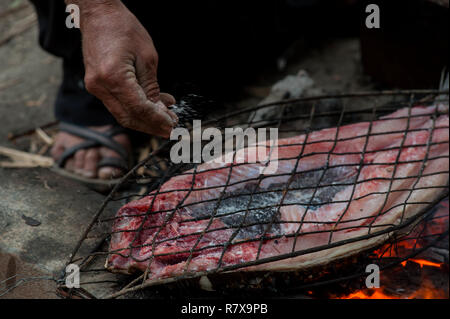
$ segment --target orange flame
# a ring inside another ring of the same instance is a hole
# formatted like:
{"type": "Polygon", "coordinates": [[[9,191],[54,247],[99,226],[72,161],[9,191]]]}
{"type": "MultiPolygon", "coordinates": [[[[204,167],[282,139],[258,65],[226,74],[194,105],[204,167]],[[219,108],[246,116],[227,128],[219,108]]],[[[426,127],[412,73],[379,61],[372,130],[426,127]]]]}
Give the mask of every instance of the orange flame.
{"type": "Polygon", "coordinates": [[[372,294],[369,294],[363,291],[358,291],[349,295],[342,297],[338,298],[341,299],[399,299],[391,296],[389,296],[378,290],[374,290],[376,291],[372,294]]]}
{"type": "Polygon", "coordinates": [[[421,287],[416,291],[406,296],[401,296],[390,295],[383,292],[381,288],[375,289],[375,291],[367,289],[368,290],[361,290],[339,298],[337,299],[447,299],[448,297],[444,291],[436,289],[434,289],[433,285],[428,279],[424,279],[421,287]]]}
{"type": "MultiPolygon", "coordinates": [[[[425,277],[422,282],[421,286],[418,290],[414,292],[409,295],[401,297],[384,293],[380,288],[372,290],[368,289],[361,290],[339,298],[337,299],[447,299],[448,297],[444,291],[437,289],[435,289],[433,283],[429,279],[425,277]]],[[[419,264],[422,269],[425,266],[440,268],[443,263],[437,263],[422,259],[409,259],[401,263],[404,268],[408,262],[413,262],[419,264]]]]}
{"type": "Polygon", "coordinates": [[[434,267],[440,268],[442,264],[443,263],[437,263],[422,259],[409,259],[406,261],[401,262],[402,266],[406,266],[407,261],[415,262],[415,263],[419,264],[422,269],[424,265],[434,267]]]}
{"type": "MultiPolygon", "coordinates": [[[[391,294],[387,294],[382,288],[374,289],[362,289],[353,293],[337,298],[340,299],[448,299],[448,291],[436,288],[432,281],[422,272],[422,279],[420,287],[415,291],[411,293],[399,296],[391,294]]],[[[396,242],[395,247],[387,244],[374,252],[374,255],[381,259],[387,257],[398,257],[412,250],[422,247],[423,241],[416,240],[417,234],[413,232],[407,237],[402,240],[396,242]]],[[[449,205],[448,200],[444,200],[440,204],[432,220],[417,229],[423,232],[424,237],[439,234],[445,231],[448,227],[449,205]]],[[[405,268],[408,262],[412,262],[420,265],[420,268],[429,267],[441,268],[443,263],[434,262],[424,259],[412,258],[400,263],[405,268]]]]}

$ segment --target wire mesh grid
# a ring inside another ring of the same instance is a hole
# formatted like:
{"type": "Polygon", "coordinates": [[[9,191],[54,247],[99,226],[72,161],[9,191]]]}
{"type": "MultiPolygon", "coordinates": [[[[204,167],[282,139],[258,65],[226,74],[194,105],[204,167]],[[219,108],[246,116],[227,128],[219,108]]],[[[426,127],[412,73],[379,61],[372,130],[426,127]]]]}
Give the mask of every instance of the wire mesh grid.
{"type": "MultiPolygon", "coordinates": [[[[173,164],[168,157],[170,144],[166,143],[152,153],[125,176],[123,182],[133,186],[131,191],[121,193],[119,185],[109,194],[82,235],[68,262],[80,264],[81,272],[100,273],[105,271],[92,266],[95,260],[105,260],[108,271],[135,275],[127,277],[109,297],[116,297],[148,287],[186,279],[233,272],[288,272],[311,269],[373,249],[393,238],[397,240],[421,220],[432,206],[448,195],[448,92],[419,90],[413,91],[364,93],[287,100],[231,112],[227,109],[202,122],[203,128],[211,126],[222,129],[223,135],[226,127],[257,128],[265,127],[278,128],[279,144],[264,143],[269,160],[252,163],[236,161],[243,150],[234,151],[231,164],[198,163],[194,164],[173,164]],[[110,214],[106,208],[114,203],[124,205],[117,214],[110,214]],[[279,163],[275,173],[264,174],[264,169],[274,162],[279,163]],[[272,156],[275,146],[278,157],[272,156]],[[86,245],[93,240],[95,245],[86,245]]],[[[95,280],[84,284],[101,283],[95,280]]]]}

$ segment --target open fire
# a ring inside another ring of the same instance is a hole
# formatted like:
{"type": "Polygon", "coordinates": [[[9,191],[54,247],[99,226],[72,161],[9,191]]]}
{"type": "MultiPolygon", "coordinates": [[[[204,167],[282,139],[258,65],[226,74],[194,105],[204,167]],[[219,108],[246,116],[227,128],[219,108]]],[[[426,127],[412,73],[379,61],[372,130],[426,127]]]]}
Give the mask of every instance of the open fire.
{"type": "Polygon", "coordinates": [[[449,299],[449,278],[448,255],[449,247],[448,236],[449,214],[449,200],[445,199],[435,206],[427,217],[418,224],[408,236],[393,243],[389,243],[374,252],[375,259],[381,264],[404,259],[395,266],[382,270],[380,276],[380,288],[363,288],[342,296],[335,296],[336,299],[449,299]],[[414,256],[409,258],[406,256],[414,256]]]}

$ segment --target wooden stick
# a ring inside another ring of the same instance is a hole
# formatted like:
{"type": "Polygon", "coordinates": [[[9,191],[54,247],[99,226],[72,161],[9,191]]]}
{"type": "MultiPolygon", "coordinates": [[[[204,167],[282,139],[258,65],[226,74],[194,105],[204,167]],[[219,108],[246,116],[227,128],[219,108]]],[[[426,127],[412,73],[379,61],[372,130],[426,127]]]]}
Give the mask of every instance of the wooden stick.
{"type": "Polygon", "coordinates": [[[29,6],[29,4],[25,2],[17,6],[11,8],[7,8],[7,9],[1,12],[0,13],[0,18],[2,18],[21,10],[29,6]]]}
{"type": "Polygon", "coordinates": [[[6,34],[1,40],[0,38],[0,46],[6,43],[16,36],[26,31],[36,24],[37,18],[35,14],[33,13],[20,21],[8,32],[6,34]]]}
{"type": "MultiPolygon", "coordinates": [[[[140,162],[147,158],[150,153],[150,149],[147,145],[145,148],[141,149],[141,151],[138,158],[138,162],[140,162]]],[[[145,171],[145,166],[142,166],[137,170],[137,174],[140,175],[144,175],[145,171]]]]}
{"type": "Polygon", "coordinates": [[[28,153],[5,147],[0,146],[0,154],[8,157],[14,162],[10,162],[4,161],[0,162],[0,167],[50,167],[54,165],[54,160],[50,157],[28,153]]]}
{"type": "Polygon", "coordinates": [[[152,137],[150,142],[152,150],[153,151],[159,148],[159,144],[158,140],[154,137],[152,137]]]}
{"type": "Polygon", "coordinates": [[[48,145],[53,145],[54,141],[47,133],[40,128],[36,128],[35,133],[36,131],[37,136],[45,143],[48,145]]]}
{"type": "Polygon", "coordinates": [[[16,85],[16,84],[20,83],[20,79],[11,79],[13,80],[8,80],[2,83],[0,83],[0,91],[11,87],[16,85]]]}
{"type": "MultiPolygon", "coordinates": [[[[13,141],[19,138],[29,135],[34,134],[36,130],[34,127],[33,129],[29,129],[23,132],[15,133],[9,133],[8,136],[8,140],[13,141]]],[[[39,126],[39,128],[43,129],[51,127],[59,123],[58,121],[55,121],[39,126]]]]}
{"type": "Polygon", "coordinates": [[[49,150],[50,146],[51,145],[47,145],[47,144],[43,146],[37,153],[39,155],[43,155],[49,150]]]}
{"type": "Polygon", "coordinates": [[[0,168],[31,168],[42,167],[42,166],[34,164],[35,163],[17,162],[12,162],[0,161],[0,168]]]}

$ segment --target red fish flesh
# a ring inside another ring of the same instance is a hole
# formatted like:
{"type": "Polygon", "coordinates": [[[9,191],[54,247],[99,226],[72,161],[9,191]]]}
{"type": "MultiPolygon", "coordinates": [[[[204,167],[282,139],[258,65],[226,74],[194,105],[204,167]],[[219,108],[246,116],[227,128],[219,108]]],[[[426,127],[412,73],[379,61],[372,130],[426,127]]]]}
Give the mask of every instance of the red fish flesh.
{"type": "MultiPolygon", "coordinates": [[[[365,122],[316,131],[309,134],[278,140],[277,157],[269,160],[278,162],[277,173],[270,175],[259,174],[266,165],[261,162],[236,165],[207,162],[192,170],[173,177],[161,186],[158,194],[153,193],[142,199],[131,202],[120,209],[115,220],[106,267],[111,271],[127,273],[148,270],[150,280],[172,277],[187,273],[196,273],[291,253],[373,233],[397,225],[421,211],[426,205],[447,189],[449,170],[449,114],[436,116],[436,107],[423,107],[405,108],[371,123],[365,122]]],[[[386,240],[392,233],[386,232],[377,236],[268,263],[246,266],[243,271],[260,270],[285,271],[304,268],[325,263],[377,245],[386,240]]],[[[236,153],[235,164],[239,158],[246,158],[250,148],[245,148],[236,153]]]]}

